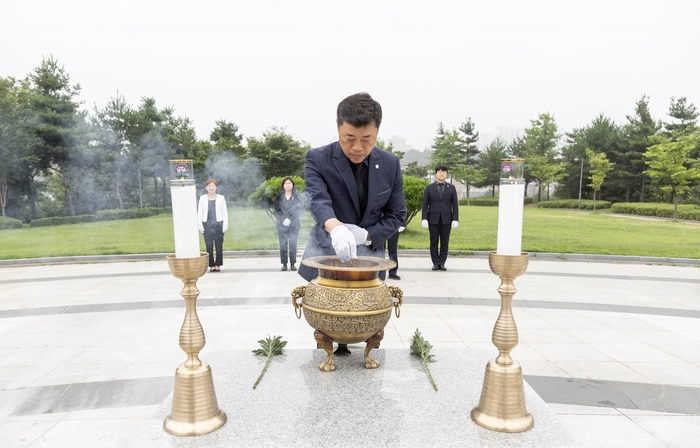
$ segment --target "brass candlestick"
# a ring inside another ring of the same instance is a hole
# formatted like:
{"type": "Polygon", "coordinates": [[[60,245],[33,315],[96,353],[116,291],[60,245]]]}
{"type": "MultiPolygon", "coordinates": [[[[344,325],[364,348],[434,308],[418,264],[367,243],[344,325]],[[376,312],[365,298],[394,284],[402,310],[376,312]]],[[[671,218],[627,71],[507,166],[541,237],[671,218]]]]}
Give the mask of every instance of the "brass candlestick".
{"type": "Polygon", "coordinates": [[[179,436],[190,436],[206,434],[223,426],[227,419],[226,414],[219,409],[214,388],[211,370],[208,364],[201,361],[198,356],[205,344],[205,336],[196,311],[196,300],[200,292],[196,286],[197,279],[206,273],[208,262],[208,253],[201,253],[199,258],[178,258],[173,254],[167,257],[171,273],[183,281],[184,287],[181,294],[186,304],[186,312],[179,338],[179,345],[187,355],[187,360],[176,369],[172,407],[171,414],[164,420],[163,427],[166,432],[179,436]]]}
{"type": "Polygon", "coordinates": [[[471,412],[471,417],[474,422],[487,429],[503,432],[524,432],[534,427],[534,418],[526,410],[521,366],[510,357],[510,352],[518,343],[517,328],[512,313],[512,298],[516,291],[513,283],[515,278],[522,275],[526,270],[528,262],[528,254],[514,255],[499,255],[495,252],[489,252],[489,264],[492,272],[500,277],[501,283],[497,290],[501,296],[501,309],[492,334],[492,341],[499,351],[498,357],[487,364],[479,404],[471,412]]]}

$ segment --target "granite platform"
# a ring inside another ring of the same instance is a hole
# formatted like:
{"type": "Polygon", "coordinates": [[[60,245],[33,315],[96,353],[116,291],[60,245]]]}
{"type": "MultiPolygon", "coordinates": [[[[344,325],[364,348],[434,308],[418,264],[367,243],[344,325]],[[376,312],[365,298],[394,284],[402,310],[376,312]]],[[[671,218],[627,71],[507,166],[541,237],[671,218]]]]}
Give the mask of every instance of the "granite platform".
{"type": "Polygon", "coordinates": [[[336,357],[336,371],[323,373],[317,366],[327,357],[323,350],[291,349],[273,358],[264,377],[256,389],[252,388],[267,358],[243,350],[211,352],[201,359],[211,365],[219,408],[228,415],[226,424],[213,433],[190,437],[174,436],[163,431],[163,421],[171,412],[172,394],[163,403],[159,411],[131,446],[137,448],[176,447],[422,447],[520,447],[559,448],[583,446],[568,430],[559,418],[525,381],[524,387],[527,409],[535,419],[535,427],[523,433],[503,433],[487,430],[475,424],[470,417],[471,409],[478,405],[486,363],[497,355],[497,350],[445,349],[434,348],[431,352],[437,361],[429,366],[439,390],[434,391],[420,359],[405,349],[375,349],[370,356],[382,362],[378,369],[367,370],[363,362],[363,344],[351,345],[351,356],[336,357]]]}

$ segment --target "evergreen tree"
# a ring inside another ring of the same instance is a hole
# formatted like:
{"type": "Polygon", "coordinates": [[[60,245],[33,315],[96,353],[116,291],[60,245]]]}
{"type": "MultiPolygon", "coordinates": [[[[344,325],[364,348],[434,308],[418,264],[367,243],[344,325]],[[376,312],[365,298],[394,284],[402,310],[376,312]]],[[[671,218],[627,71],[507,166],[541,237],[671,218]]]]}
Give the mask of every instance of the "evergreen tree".
{"type": "Polygon", "coordinates": [[[49,167],[54,170],[60,175],[65,194],[65,202],[68,214],[74,217],[75,209],[71,193],[71,159],[81,146],[85,147],[87,139],[85,132],[85,114],[79,110],[80,103],[76,99],[81,89],[79,84],[71,86],[69,76],[52,56],[48,59],[43,59],[41,65],[29,76],[33,84],[30,106],[36,118],[33,129],[36,136],[39,140],[38,152],[47,158],[49,167]]]}
{"type": "Polygon", "coordinates": [[[539,114],[537,119],[531,121],[531,125],[525,129],[524,137],[516,139],[510,147],[515,156],[525,159],[525,178],[527,184],[534,179],[538,185],[538,201],[541,200],[541,191],[542,187],[559,179],[561,170],[557,145],[561,136],[558,132],[558,127],[553,117],[547,113],[539,114]]]}
{"type": "Polygon", "coordinates": [[[477,143],[479,139],[479,133],[475,130],[475,125],[470,117],[468,117],[465,122],[460,125],[458,129],[459,131],[459,140],[461,144],[460,151],[462,154],[464,160],[462,164],[474,167],[480,152],[477,143]]]}
{"type": "Polygon", "coordinates": [[[478,155],[477,163],[477,167],[483,171],[484,177],[482,181],[474,185],[478,187],[490,187],[492,190],[492,196],[495,196],[495,189],[500,183],[501,160],[508,157],[507,145],[499,136],[485,147],[483,152],[478,155]]]}
{"type": "Polygon", "coordinates": [[[21,220],[22,214],[22,206],[20,199],[22,187],[28,178],[33,180],[38,173],[38,159],[32,150],[35,146],[35,141],[30,129],[31,123],[28,106],[30,86],[28,79],[18,81],[11,78],[0,78],[0,161],[0,209],[3,216],[11,216],[21,220]]]}
{"type": "Polygon", "coordinates": [[[464,163],[464,158],[460,149],[462,144],[456,129],[448,130],[444,127],[443,122],[439,122],[433,144],[434,151],[431,155],[431,164],[433,167],[439,164],[445,164],[451,169],[464,163]]]}
{"type": "Polygon", "coordinates": [[[243,144],[243,134],[239,132],[239,127],[235,123],[224,120],[216,120],[216,126],[212,131],[209,138],[212,143],[213,141],[213,149],[223,151],[230,151],[240,160],[244,159],[246,155],[246,149],[243,144]]]}
{"type": "Polygon", "coordinates": [[[697,120],[700,114],[694,104],[688,102],[686,97],[681,97],[677,99],[672,96],[668,114],[671,118],[678,121],[664,123],[665,135],[669,138],[677,140],[680,136],[693,134],[698,129],[697,120]]]}
{"type": "Polygon", "coordinates": [[[134,120],[135,116],[133,109],[129,106],[122,95],[117,94],[117,97],[111,99],[102,110],[95,109],[94,116],[92,121],[95,132],[95,138],[94,142],[102,153],[103,157],[106,162],[106,171],[113,174],[114,193],[119,209],[124,209],[124,203],[121,190],[122,178],[122,173],[128,162],[129,153],[132,146],[132,129],[135,124],[134,120]]]}
{"type": "Polygon", "coordinates": [[[624,192],[624,196],[618,194],[618,199],[628,202],[632,200],[645,201],[648,176],[644,173],[646,166],[644,159],[644,155],[648,147],[652,144],[650,138],[658,133],[661,127],[660,123],[653,119],[649,110],[649,98],[645,95],[635,104],[635,116],[626,116],[627,122],[622,129],[624,139],[619,151],[611,152],[616,164],[615,168],[620,187],[624,192]]]}
{"type": "Polygon", "coordinates": [[[311,149],[310,145],[298,142],[282,128],[273,127],[263,133],[262,139],[254,138],[248,138],[248,149],[250,156],[255,157],[260,164],[265,179],[277,176],[287,176],[302,175],[303,171],[304,160],[307,152],[311,149]]]}

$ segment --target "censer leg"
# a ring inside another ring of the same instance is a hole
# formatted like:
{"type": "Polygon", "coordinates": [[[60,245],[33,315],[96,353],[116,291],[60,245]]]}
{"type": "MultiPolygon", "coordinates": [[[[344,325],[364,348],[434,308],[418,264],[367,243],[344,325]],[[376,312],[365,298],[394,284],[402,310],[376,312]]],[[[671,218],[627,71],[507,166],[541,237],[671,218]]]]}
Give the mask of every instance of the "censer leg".
{"type": "Polygon", "coordinates": [[[333,353],[333,341],[331,338],[317,330],[314,333],[314,337],[317,342],[319,348],[323,349],[328,355],[327,359],[320,364],[319,366],[319,370],[327,372],[335,370],[334,358],[333,353]]]}
{"type": "Polygon", "coordinates": [[[384,328],[377,333],[369,339],[367,340],[367,344],[364,353],[364,357],[365,365],[367,369],[372,369],[377,368],[381,365],[379,361],[369,357],[369,354],[371,350],[380,346],[380,342],[384,336],[384,328]]]}

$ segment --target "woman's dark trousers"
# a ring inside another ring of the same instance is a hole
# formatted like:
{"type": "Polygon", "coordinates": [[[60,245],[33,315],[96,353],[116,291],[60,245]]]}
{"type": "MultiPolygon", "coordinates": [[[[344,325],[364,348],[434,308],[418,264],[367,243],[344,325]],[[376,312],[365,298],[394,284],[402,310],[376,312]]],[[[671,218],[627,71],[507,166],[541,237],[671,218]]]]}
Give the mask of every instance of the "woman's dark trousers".
{"type": "Polygon", "coordinates": [[[296,264],[297,245],[299,229],[290,229],[287,231],[280,231],[278,232],[280,248],[280,259],[282,264],[287,264],[288,260],[292,264],[296,264]]]}
{"type": "Polygon", "coordinates": [[[214,229],[207,229],[205,225],[204,238],[206,249],[209,255],[209,267],[218,266],[222,266],[223,262],[223,252],[222,247],[224,236],[221,228],[222,224],[218,224],[214,229]],[[214,257],[214,245],[216,250],[216,257],[214,257]]]}

